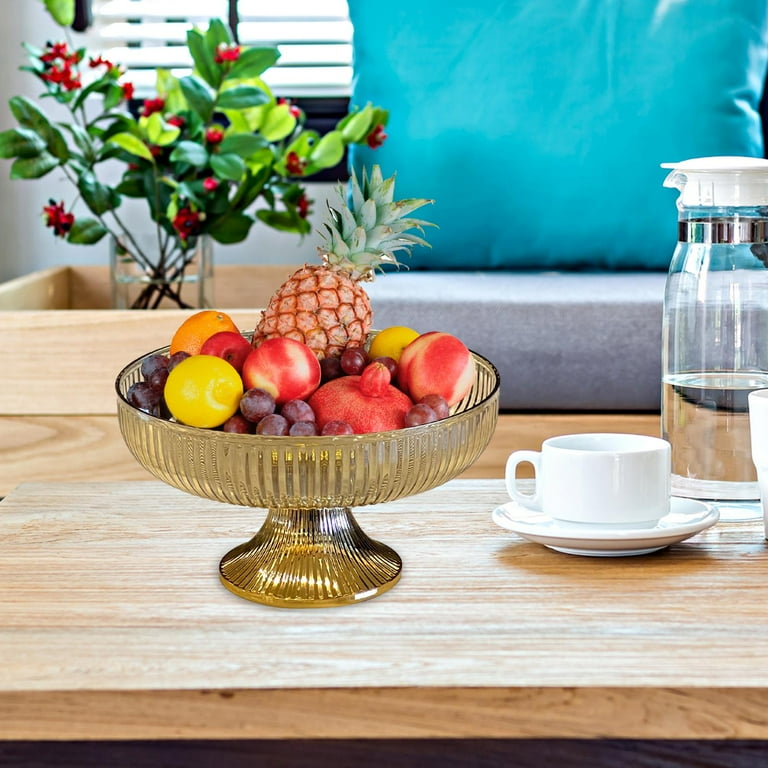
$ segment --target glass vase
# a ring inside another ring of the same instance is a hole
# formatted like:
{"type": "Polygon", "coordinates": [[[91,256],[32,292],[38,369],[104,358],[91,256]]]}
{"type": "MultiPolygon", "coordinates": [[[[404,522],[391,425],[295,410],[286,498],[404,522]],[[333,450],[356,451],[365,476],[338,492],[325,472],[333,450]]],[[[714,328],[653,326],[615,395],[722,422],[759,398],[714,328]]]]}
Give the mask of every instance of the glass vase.
{"type": "Polygon", "coordinates": [[[201,235],[189,240],[185,249],[174,239],[162,237],[142,237],[133,235],[128,238],[112,238],[110,251],[111,300],[114,309],[205,308],[214,306],[213,255],[213,242],[209,235],[201,235]]]}

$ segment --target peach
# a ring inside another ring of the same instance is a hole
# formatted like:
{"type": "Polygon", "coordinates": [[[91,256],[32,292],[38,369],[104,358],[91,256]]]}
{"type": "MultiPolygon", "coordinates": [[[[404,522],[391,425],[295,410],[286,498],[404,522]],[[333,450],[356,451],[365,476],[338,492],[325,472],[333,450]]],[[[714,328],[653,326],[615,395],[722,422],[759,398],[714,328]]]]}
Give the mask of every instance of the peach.
{"type": "Polygon", "coordinates": [[[459,402],[471,389],[475,376],[475,365],[473,355],[460,339],[446,332],[432,331],[420,335],[404,348],[398,364],[397,380],[400,388],[409,394],[415,402],[427,395],[441,395],[451,407],[459,402]]]}
{"type": "Polygon", "coordinates": [[[250,351],[243,365],[242,376],[246,389],[259,388],[269,392],[278,404],[293,400],[305,400],[320,385],[321,373],[320,364],[314,352],[304,343],[285,337],[266,339],[250,351]]]}
{"type": "Polygon", "coordinates": [[[201,353],[220,357],[230,363],[240,373],[246,358],[252,349],[250,341],[239,333],[232,331],[219,331],[206,339],[201,348],[201,353]]]}
{"type": "Polygon", "coordinates": [[[392,385],[386,383],[375,389],[381,394],[373,395],[366,395],[360,385],[362,377],[358,375],[350,375],[331,380],[322,385],[309,399],[309,404],[315,413],[318,427],[322,432],[326,424],[340,421],[348,423],[355,434],[402,429],[405,425],[405,415],[413,404],[410,398],[404,393],[392,385]]]}

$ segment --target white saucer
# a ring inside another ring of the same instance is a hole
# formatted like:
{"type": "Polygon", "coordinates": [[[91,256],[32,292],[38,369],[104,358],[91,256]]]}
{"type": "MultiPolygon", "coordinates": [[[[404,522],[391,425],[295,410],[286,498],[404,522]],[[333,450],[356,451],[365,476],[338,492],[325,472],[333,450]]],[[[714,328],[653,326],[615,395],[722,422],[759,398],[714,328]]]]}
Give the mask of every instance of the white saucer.
{"type": "Polygon", "coordinates": [[[719,518],[719,511],[711,505],[697,500],[673,496],[670,501],[670,513],[651,526],[617,526],[557,521],[540,512],[526,508],[514,502],[510,502],[495,509],[491,518],[501,527],[514,532],[527,540],[542,544],[551,549],[568,554],[605,557],[639,555],[651,553],[688,538],[715,524],[719,518]]]}

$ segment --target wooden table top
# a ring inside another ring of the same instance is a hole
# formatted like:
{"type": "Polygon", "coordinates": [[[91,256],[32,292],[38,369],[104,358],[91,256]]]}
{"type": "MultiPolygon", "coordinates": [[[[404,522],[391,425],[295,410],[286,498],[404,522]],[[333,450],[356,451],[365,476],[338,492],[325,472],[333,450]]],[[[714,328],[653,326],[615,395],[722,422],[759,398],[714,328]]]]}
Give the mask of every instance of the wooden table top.
{"type": "Polygon", "coordinates": [[[590,558],[565,555],[525,541],[491,522],[491,510],[508,500],[501,480],[455,480],[426,494],[354,512],[365,532],[396,549],[404,563],[400,584],[378,598],[352,606],[314,610],[276,609],[239,599],[218,583],[218,561],[230,548],[252,536],[266,512],[199,499],[157,483],[23,483],[0,503],[0,735],[1,739],[479,737],[768,738],[768,549],[761,522],[723,523],[666,550],[641,557],[590,558]]]}

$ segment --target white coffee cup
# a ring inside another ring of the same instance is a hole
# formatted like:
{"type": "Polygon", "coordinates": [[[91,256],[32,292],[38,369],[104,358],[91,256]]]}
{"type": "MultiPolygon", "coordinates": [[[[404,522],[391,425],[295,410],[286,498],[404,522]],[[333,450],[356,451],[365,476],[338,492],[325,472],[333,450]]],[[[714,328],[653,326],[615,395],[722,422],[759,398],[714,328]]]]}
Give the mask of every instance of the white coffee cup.
{"type": "Polygon", "coordinates": [[[556,520],[595,524],[653,524],[669,512],[671,492],[671,448],[669,442],[660,438],[640,435],[615,433],[586,433],[557,436],[545,440],[540,451],[521,450],[512,453],[507,460],[505,478],[508,493],[514,501],[528,508],[539,510],[556,520]],[[535,491],[531,494],[521,493],[517,487],[516,475],[517,465],[530,461],[535,471],[535,491]]]}
{"type": "Polygon", "coordinates": [[[762,504],[766,539],[768,539],[768,388],[749,392],[748,400],[750,431],[751,453],[753,463],[756,469],[762,504]]]}

